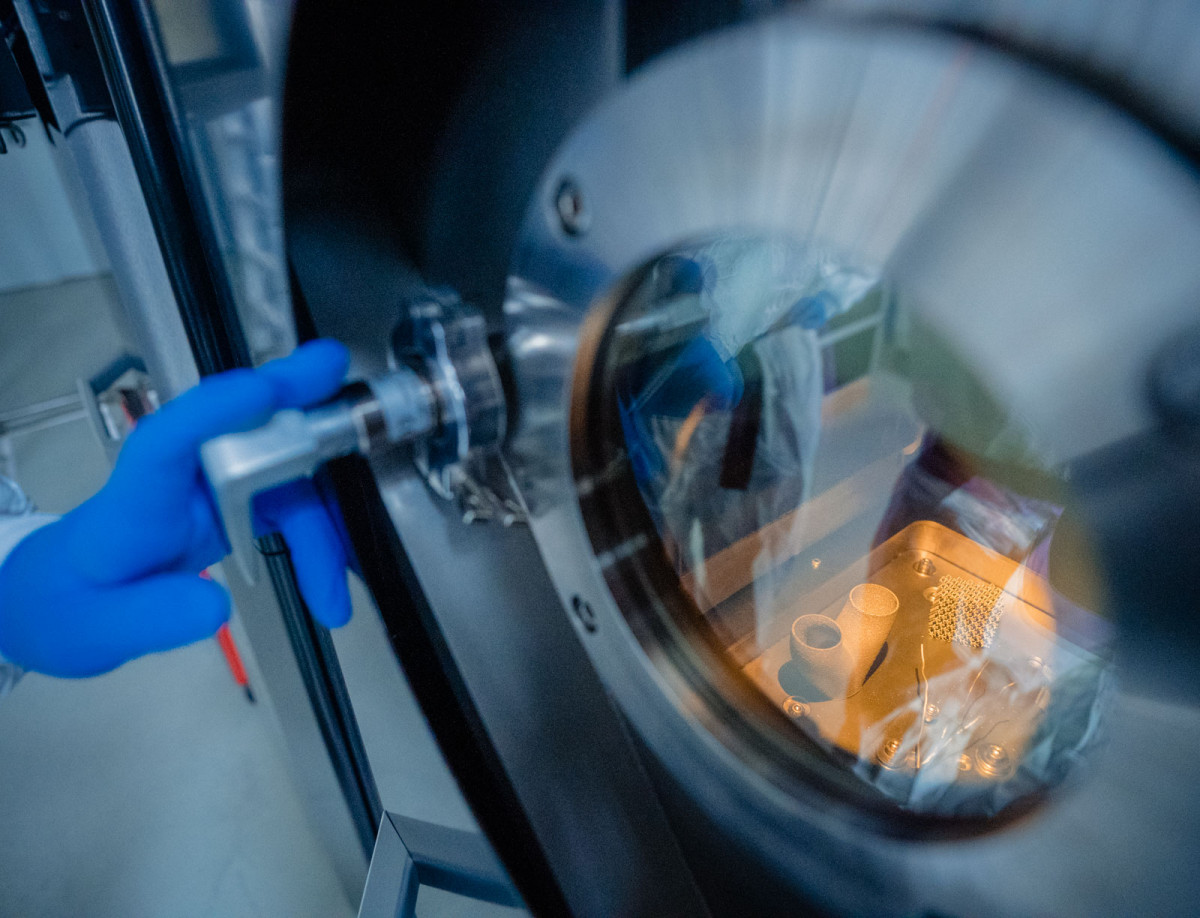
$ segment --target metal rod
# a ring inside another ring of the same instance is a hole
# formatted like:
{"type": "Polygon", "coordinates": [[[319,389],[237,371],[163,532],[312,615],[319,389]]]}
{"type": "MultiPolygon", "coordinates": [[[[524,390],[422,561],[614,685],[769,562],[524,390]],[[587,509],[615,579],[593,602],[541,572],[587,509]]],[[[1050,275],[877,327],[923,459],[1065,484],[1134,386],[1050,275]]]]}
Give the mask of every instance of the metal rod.
{"type": "Polygon", "coordinates": [[[249,355],[237,315],[233,292],[225,270],[212,220],[205,207],[202,183],[192,155],[187,120],[175,97],[170,81],[171,67],[156,26],[149,0],[83,0],[83,5],[101,61],[118,120],[127,141],[191,345],[202,376],[249,364],[249,355]]]}
{"type": "Polygon", "coordinates": [[[32,432],[86,418],[86,410],[78,395],[73,394],[50,399],[45,401],[0,413],[0,435],[22,432],[32,432]]]}

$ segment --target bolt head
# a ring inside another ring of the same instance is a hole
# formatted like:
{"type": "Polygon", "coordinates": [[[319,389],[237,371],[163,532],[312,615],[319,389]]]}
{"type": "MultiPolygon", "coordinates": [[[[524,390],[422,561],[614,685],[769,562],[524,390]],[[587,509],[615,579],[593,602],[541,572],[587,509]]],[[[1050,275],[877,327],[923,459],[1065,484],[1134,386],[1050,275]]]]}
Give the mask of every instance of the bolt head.
{"type": "Polygon", "coordinates": [[[591,214],[581,189],[573,179],[568,178],[561,181],[555,193],[554,206],[562,231],[571,236],[578,236],[587,232],[591,221],[591,214]]]}
{"type": "Polygon", "coordinates": [[[789,696],[784,703],[784,710],[787,715],[793,718],[800,718],[808,716],[811,710],[808,704],[794,697],[789,696]]]}

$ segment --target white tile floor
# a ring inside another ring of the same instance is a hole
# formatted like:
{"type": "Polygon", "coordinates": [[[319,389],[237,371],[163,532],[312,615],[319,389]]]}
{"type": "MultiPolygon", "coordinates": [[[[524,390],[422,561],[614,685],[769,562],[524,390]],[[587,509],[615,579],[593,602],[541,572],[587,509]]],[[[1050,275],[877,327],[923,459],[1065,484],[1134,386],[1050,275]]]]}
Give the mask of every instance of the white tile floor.
{"type": "MultiPolygon", "coordinates": [[[[258,918],[354,915],[358,903],[342,889],[289,778],[282,742],[267,705],[250,705],[234,684],[214,640],[144,659],[98,679],[70,682],[30,674],[0,706],[0,917],[85,915],[103,918],[154,916],[254,916],[258,918]]],[[[354,622],[334,636],[385,806],[396,812],[467,829],[474,824],[409,693],[369,600],[359,591],[354,622]]],[[[0,295],[0,411],[72,392],[75,377],[93,374],[124,349],[109,309],[115,292],[109,280],[96,278],[0,295]]],[[[83,420],[9,439],[14,472],[43,509],[62,513],[103,484],[108,470],[102,451],[83,420]]],[[[492,908],[434,891],[422,891],[417,913],[427,916],[516,915],[516,910],[492,908]]]]}

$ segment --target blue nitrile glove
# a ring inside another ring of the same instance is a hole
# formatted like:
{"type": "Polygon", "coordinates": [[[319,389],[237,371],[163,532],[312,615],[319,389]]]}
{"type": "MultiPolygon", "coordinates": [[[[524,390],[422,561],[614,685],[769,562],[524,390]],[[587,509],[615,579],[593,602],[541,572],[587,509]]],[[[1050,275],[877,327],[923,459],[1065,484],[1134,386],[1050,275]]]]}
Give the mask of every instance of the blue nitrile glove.
{"type": "MultiPolygon", "coordinates": [[[[229,547],[200,465],[198,447],[209,438],[259,427],[280,409],[305,407],[335,394],[349,366],[347,351],[335,341],[316,341],[256,370],[237,370],[208,378],[142,421],[124,446],[108,483],[93,497],[58,520],[26,536],[0,566],[0,655],[25,668],[57,676],[78,677],[101,674],[143,654],[178,647],[213,634],[228,617],[230,602],[224,588],[197,575],[229,553],[229,547]]],[[[344,624],[351,614],[345,572],[347,555],[334,521],[310,482],[299,482],[260,497],[255,505],[266,524],[281,531],[291,548],[301,590],[317,618],[329,626],[344,624]]]]}

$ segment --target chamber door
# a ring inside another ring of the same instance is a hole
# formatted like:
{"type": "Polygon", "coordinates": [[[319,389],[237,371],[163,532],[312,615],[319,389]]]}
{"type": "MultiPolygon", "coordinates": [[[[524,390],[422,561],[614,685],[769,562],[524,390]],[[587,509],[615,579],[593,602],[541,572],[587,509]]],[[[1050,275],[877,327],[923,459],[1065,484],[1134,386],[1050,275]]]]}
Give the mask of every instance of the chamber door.
{"type": "MultiPolygon", "coordinates": [[[[1174,797],[1146,775],[1169,775],[1180,750],[1168,713],[1114,683],[1143,684],[1156,659],[1125,640],[1155,614],[1128,584],[1095,470],[1124,462],[1129,475],[1154,474],[1194,507],[1197,486],[1183,474],[1192,447],[1167,439],[1147,393],[1173,340],[1196,333],[1200,189],[1179,151],[1116,106],[1035,68],[962,39],[905,29],[783,16],[707,37],[647,66],[577,128],[555,155],[527,212],[505,303],[521,417],[509,451],[543,555],[566,607],[594,610],[579,632],[599,671],[663,769],[723,832],[827,905],[860,911],[1022,913],[1171,899],[1190,888],[1174,845],[1141,844],[1174,797]],[[1002,891],[973,883],[990,856],[1040,880],[1002,891]],[[1114,728],[1148,738],[1138,762],[1100,750],[1098,739],[1114,728]],[[845,879],[858,863],[910,885],[871,896],[845,879]],[[1138,787],[1139,800],[1114,827],[1105,800],[1120,786],[1138,787]],[[1080,849],[1080,820],[1104,841],[1080,849]],[[1060,803],[1072,778],[1079,781],[1074,811],[1060,803]],[[933,870],[956,882],[921,882],[933,870]]],[[[1156,547],[1183,568],[1191,530],[1162,516],[1156,547]]],[[[1180,698],[1197,673],[1191,657],[1179,659],[1171,685],[1180,698]]],[[[1148,499],[1127,509],[1152,518],[1163,506],[1148,499]]]]}

